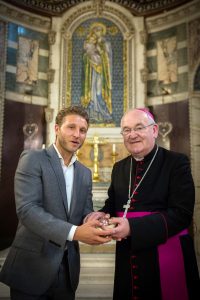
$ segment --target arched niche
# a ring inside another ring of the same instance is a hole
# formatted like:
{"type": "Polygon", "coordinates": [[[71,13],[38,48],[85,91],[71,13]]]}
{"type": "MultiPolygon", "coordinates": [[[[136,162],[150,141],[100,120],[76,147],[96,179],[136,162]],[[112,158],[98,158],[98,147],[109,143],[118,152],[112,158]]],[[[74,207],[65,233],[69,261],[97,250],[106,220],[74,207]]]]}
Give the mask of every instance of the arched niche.
{"type": "MultiPolygon", "coordinates": [[[[50,67],[56,71],[55,76],[55,81],[51,84],[50,91],[50,101],[55,113],[60,108],[73,103],[73,97],[74,87],[73,85],[76,80],[73,76],[74,71],[78,74],[77,81],[79,80],[76,90],[80,89],[81,82],[80,75],[82,66],[77,66],[75,71],[73,63],[73,56],[77,55],[76,49],[72,46],[78,29],[81,36],[81,30],[86,29],[87,25],[90,26],[92,22],[102,22],[110,28],[118,29],[118,33],[121,38],[121,44],[118,45],[122,48],[120,59],[123,63],[123,70],[118,70],[118,74],[114,74],[116,78],[121,76],[123,80],[123,90],[121,94],[115,90],[121,86],[113,82],[114,87],[112,91],[113,110],[116,117],[115,122],[109,126],[103,123],[99,124],[93,124],[89,130],[88,137],[92,136],[96,134],[116,140],[121,139],[119,132],[120,119],[123,113],[127,108],[134,107],[143,106],[145,101],[145,81],[143,76],[145,68],[145,46],[145,39],[144,22],[143,17],[135,17],[127,10],[120,6],[109,1],[87,1],[87,3],[82,3],[66,12],[61,18],[53,18],[52,23],[52,31],[56,32],[56,42],[51,46],[50,63],[50,67]]],[[[78,48],[81,48],[83,43],[82,38],[78,48]]],[[[78,93],[75,101],[82,96],[78,93]]],[[[117,53],[116,47],[113,56],[117,53]]],[[[81,58],[77,56],[76,62],[81,58]]]]}

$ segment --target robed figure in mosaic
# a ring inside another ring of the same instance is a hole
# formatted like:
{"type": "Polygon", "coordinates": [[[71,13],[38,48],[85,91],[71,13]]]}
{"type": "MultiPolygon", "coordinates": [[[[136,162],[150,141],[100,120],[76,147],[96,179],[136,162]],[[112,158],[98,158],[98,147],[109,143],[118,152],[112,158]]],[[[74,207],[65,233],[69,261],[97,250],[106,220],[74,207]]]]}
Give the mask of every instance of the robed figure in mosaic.
{"type": "Polygon", "coordinates": [[[111,97],[112,85],[112,50],[110,42],[105,39],[106,29],[105,25],[98,22],[96,22],[91,25],[89,34],[88,34],[84,43],[83,68],[82,93],[81,101],[83,106],[87,109],[92,123],[112,123],[112,101],[111,97]]]}

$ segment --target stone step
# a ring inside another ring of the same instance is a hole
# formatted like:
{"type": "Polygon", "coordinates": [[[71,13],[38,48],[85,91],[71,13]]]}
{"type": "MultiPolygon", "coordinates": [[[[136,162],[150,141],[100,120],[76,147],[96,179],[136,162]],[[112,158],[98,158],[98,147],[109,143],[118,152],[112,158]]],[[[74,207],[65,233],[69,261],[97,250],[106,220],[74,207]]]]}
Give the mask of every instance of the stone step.
{"type": "Polygon", "coordinates": [[[81,268],[79,285],[77,291],[76,296],[76,300],[111,300],[113,291],[114,269],[114,253],[81,253],[81,268]]]}
{"type": "Polygon", "coordinates": [[[103,299],[108,298],[112,298],[113,289],[113,285],[107,284],[102,284],[104,285],[98,284],[87,285],[79,284],[79,286],[76,293],[76,298],[84,298],[88,299],[88,300],[92,298],[95,299],[99,299],[97,298],[103,299]]]}
{"type": "Polygon", "coordinates": [[[115,259],[113,254],[82,254],[81,252],[81,266],[82,268],[89,267],[99,268],[108,267],[113,267],[114,265],[114,259],[115,259]]]}
{"type": "Polygon", "coordinates": [[[82,268],[81,270],[81,274],[83,277],[88,276],[92,275],[91,274],[95,277],[107,276],[109,277],[111,276],[112,278],[114,271],[114,267],[109,267],[111,268],[106,267],[108,268],[82,268]]]}
{"type": "Polygon", "coordinates": [[[93,288],[93,285],[113,285],[113,279],[112,277],[108,277],[108,276],[92,278],[93,277],[88,276],[87,278],[80,278],[79,284],[82,285],[92,286],[93,288]]]}
{"type": "Polygon", "coordinates": [[[111,284],[113,283],[114,273],[114,268],[83,268],[85,269],[81,269],[80,280],[80,284],[87,284],[91,285],[96,284],[111,284]]]}

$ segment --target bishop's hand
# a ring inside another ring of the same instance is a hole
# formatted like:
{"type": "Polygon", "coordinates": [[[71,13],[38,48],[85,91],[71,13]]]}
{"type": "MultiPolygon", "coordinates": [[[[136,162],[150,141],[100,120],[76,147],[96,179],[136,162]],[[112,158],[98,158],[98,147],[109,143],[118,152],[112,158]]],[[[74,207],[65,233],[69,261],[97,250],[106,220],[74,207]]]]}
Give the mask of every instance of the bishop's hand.
{"type": "Polygon", "coordinates": [[[109,221],[109,223],[115,225],[115,228],[113,230],[112,237],[114,240],[121,241],[122,239],[126,239],[130,234],[130,228],[128,220],[125,218],[120,217],[116,218],[111,218],[109,221]]]}

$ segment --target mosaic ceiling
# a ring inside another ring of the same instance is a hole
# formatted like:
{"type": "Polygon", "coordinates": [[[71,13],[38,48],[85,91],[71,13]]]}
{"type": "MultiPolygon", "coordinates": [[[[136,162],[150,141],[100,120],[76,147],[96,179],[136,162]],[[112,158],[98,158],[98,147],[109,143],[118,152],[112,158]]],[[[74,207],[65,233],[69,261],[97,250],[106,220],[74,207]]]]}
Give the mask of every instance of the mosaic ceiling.
{"type": "MultiPolygon", "coordinates": [[[[57,16],[61,15],[65,12],[70,8],[75,6],[80,3],[87,2],[87,0],[8,0],[3,2],[12,4],[20,8],[43,15],[48,16],[57,16]]],[[[110,0],[110,2],[116,3],[128,9],[133,15],[140,16],[151,16],[162,12],[167,11],[182,5],[188,2],[190,2],[193,0],[110,0]]],[[[105,0],[93,0],[94,4],[99,3],[99,5],[104,5],[105,0]]]]}

